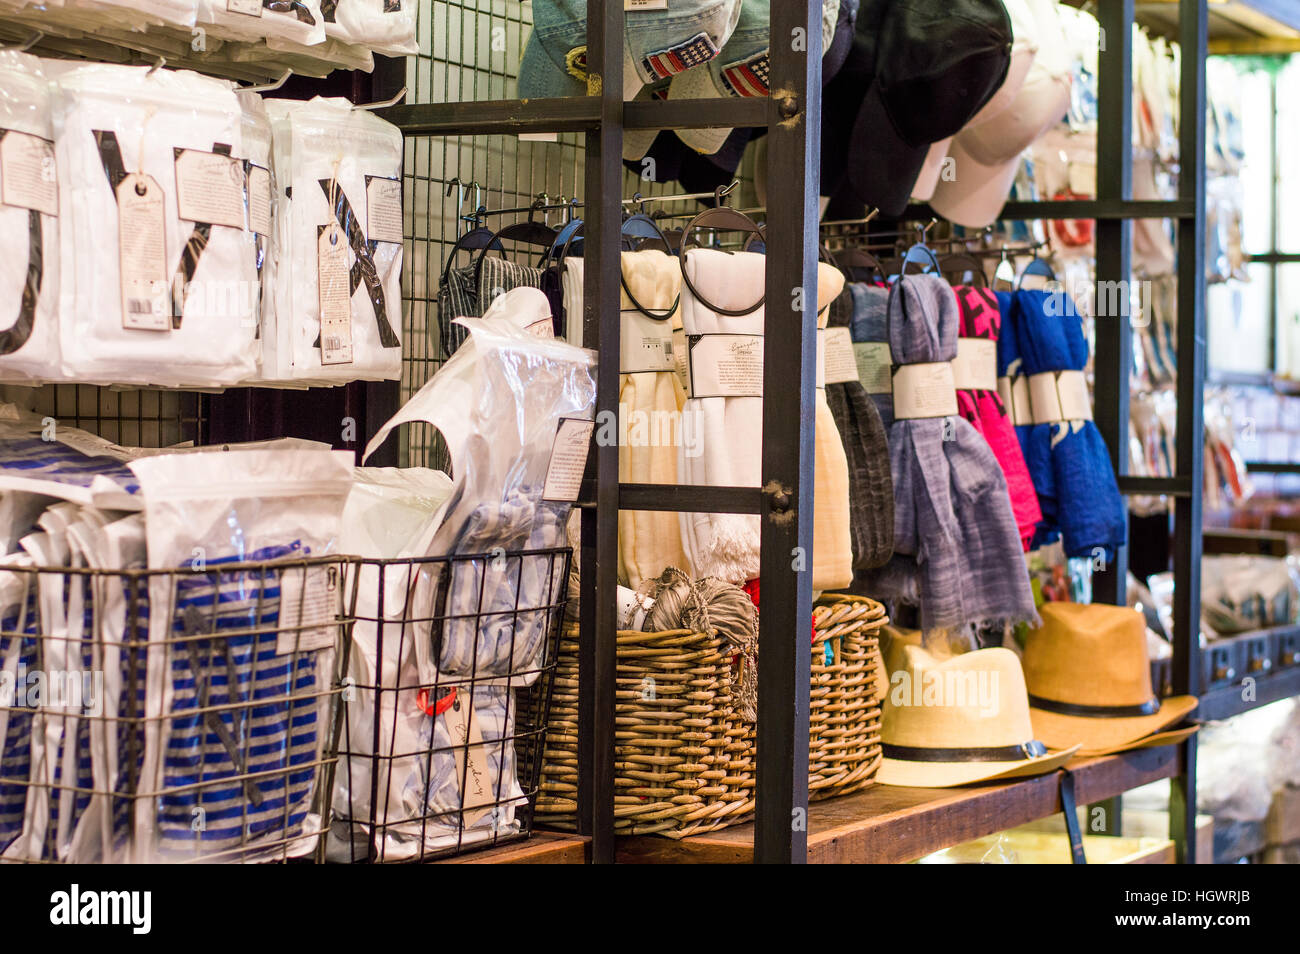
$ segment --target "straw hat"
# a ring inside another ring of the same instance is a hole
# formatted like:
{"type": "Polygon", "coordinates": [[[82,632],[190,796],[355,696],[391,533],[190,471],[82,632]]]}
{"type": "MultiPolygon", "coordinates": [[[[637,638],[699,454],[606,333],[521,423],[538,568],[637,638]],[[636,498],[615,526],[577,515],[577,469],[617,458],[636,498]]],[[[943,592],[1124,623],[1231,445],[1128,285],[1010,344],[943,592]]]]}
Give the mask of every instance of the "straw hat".
{"type": "Polygon", "coordinates": [[[891,674],[889,695],[883,710],[882,733],[883,759],[876,779],[881,784],[922,787],[944,787],[1043,774],[1062,766],[1076,750],[1048,754],[1045,745],[1034,738],[1022,670],[1017,655],[1008,649],[996,648],[974,651],[939,661],[921,646],[907,645],[902,648],[902,664],[891,674]]]}
{"type": "Polygon", "coordinates": [[[1102,755],[1134,748],[1171,744],[1192,735],[1196,727],[1161,732],[1192,714],[1198,703],[1193,695],[1158,699],[1152,689],[1144,617],[1134,609],[1103,604],[1048,603],[1040,609],[1043,626],[1029,632],[1024,651],[1024,667],[1035,734],[1053,749],[1081,743],[1083,755],[1102,755]]]}

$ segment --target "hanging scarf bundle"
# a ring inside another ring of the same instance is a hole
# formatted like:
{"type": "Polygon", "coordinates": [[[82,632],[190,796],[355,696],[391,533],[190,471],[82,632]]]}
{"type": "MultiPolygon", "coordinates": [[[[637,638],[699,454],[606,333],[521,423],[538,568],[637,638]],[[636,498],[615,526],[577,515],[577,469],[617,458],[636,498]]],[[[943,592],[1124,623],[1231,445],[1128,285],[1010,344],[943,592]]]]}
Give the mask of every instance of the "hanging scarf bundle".
{"type": "MultiPolygon", "coordinates": [[[[853,557],[850,508],[849,466],[842,438],[829,404],[824,381],[824,355],[818,353],[818,386],[815,390],[815,470],[812,586],[814,590],[834,590],[849,586],[853,579],[853,557]]],[[[818,263],[818,335],[824,336],[830,312],[830,304],[843,291],[844,275],[829,264],[818,263]]]]}
{"type": "MultiPolygon", "coordinates": [[[[714,306],[729,311],[752,310],[740,315],[727,315],[715,310],[683,286],[680,307],[683,326],[691,351],[691,387],[682,415],[694,421],[694,448],[679,447],[679,479],[684,485],[760,487],[762,436],[762,339],[765,313],[761,304],[765,286],[765,255],[749,252],[729,253],[714,249],[694,248],[686,252],[683,267],[694,288],[714,306]]],[[[757,515],[685,513],[679,515],[684,549],[695,577],[715,576],[737,585],[759,575],[760,519],[757,515]]]]}
{"type": "Polygon", "coordinates": [[[465,327],[455,323],[454,319],[460,317],[481,317],[499,296],[518,287],[542,288],[543,269],[523,265],[493,256],[486,256],[468,266],[450,268],[443,277],[437,295],[441,340],[446,357],[451,357],[464,341],[468,333],[465,327]]]}
{"type": "Polygon", "coordinates": [[[895,497],[895,557],[884,570],[870,575],[879,597],[920,606],[921,628],[928,633],[1037,619],[1005,479],[988,445],[967,421],[955,414],[955,392],[949,398],[942,392],[952,388],[949,363],[956,356],[958,315],[951,287],[938,276],[924,274],[901,277],[889,291],[889,344],[896,367],[893,377],[896,415],[889,434],[895,497]]]}
{"type": "Polygon", "coordinates": [[[1030,550],[1054,543],[1059,537],[1055,483],[1051,462],[1049,426],[1033,424],[1027,379],[1020,350],[1016,324],[1012,314],[1014,298],[1014,292],[998,291],[996,295],[1002,323],[998,345],[999,393],[1013,423],[1016,437],[1036,494],[1041,516],[1029,543],[1030,550]]]}
{"type": "MultiPolygon", "coordinates": [[[[674,369],[669,314],[678,308],[682,274],[676,259],[658,250],[622,252],[621,263],[624,287],[620,301],[623,315],[619,404],[620,421],[619,466],[621,482],[674,484],[678,482],[678,445],[691,452],[688,429],[681,413],[686,397],[674,369]]],[[[619,516],[619,578],[634,588],[671,566],[686,566],[679,520],[673,512],[620,511],[619,516]]]]}
{"type": "Polygon", "coordinates": [[[893,398],[890,383],[890,371],[892,360],[889,347],[888,320],[889,291],[886,287],[858,282],[849,284],[852,301],[850,325],[860,383],[875,405],[883,427],[887,429],[893,422],[893,398]]]}
{"type": "Polygon", "coordinates": [[[562,264],[561,286],[565,321],[565,332],[563,336],[569,343],[579,347],[583,346],[584,259],[575,257],[568,257],[562,264]]]}
{"type": "Polygon", "coordinates": [[[1028,377],[1035,427],[1029,442],[1040,465],[1046,440],[1057,504],[1055,513],[1066,555],[1113,559],[1115,548],[1125,542],[1126,524],[1123,505],[1107,447],[1092,418],[1091,401],[1083,374],[1089,352],[1079,313],[1067,293],[1025,288],[1016,292],[1011,307],[1023,372],[1028,377]]]}
{"type": "Polygon", "coordinates": [[[1031,479],[1009,415],[997,390],[997,355],[1002,321],[996,295],[991,289],[972,286],[954,286],[959,315],[958,361],[955,366],[958,412],[983,435],[996,457],[1006,479],[1012,507],[1023,545],[1027,549],[1042,516],[1031,479]]]}
{"type": "MultiPolygon", "coordinates": [[[[830,337],[837,332],[828,330],[826,346],[828,365],[826,399],[842,440],[849,468],[850,511],[849,524],[852,540],[853,566],[857,569],[877,567],[887,562],[893,550],[893,493],[887,437],[879,412],[858,379],[837,382],[829,369],[833,352],[840,345],[830,337]]],[[[851,326],[854,313],[854,284],[850,283],[832,303],[827,326],[851,337],[851,326]]]]}

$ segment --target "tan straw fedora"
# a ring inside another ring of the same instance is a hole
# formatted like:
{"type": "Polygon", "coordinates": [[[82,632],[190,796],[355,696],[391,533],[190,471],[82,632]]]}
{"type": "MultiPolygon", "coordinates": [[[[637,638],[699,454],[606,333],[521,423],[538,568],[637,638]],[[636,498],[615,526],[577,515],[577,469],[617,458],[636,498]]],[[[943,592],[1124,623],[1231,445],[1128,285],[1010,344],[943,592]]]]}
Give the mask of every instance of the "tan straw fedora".
{"type": "Polygon", "coordinates": [[[1023,674],[1018,656],[1008,649],[996,648],[975,651],[940,660],[918,645],[903,646],[900,666],[892,672],[882,719],[883,759],[876,778],[880,784],[920,787],[945,787],[1048,773],[1062,765],[1074,754],[1074,749],[1049,754],[1045,745],[1033,736],[1023,674]]]}
{"type": "Polygon", "coordinates": [[[1048,603],[1039,609],[1044,625],[1029,632],[1024,650],[1024,668],[1035,735],[1053,749],[1081,744],[1081,755],[1102,755],[1135,748],[1172,744],[1193,734],[1195,726],[1165,731],[1193,713],[1198,703],[1194,696],[1178,696],[1160,700],[1152,690],[1144,617],[1134,609],[1103,604],[1061,603],[1048,603]]]}

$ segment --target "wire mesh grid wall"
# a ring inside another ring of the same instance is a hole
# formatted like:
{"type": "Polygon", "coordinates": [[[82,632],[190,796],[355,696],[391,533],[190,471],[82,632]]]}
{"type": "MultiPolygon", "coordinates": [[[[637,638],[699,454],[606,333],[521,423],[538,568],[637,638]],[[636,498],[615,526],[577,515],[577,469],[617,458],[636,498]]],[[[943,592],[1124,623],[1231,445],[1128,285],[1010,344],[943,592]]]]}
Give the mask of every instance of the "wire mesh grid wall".
{"type": "MultiPolygon", "coordinates": [[[[438,279],[460,227],[459,215],[472,211],[472,191],[461,209],[453,180],[482,185],[481,202],[488,209],[527,207],[539,193],[546,193],[552,200],[582,198],[584,163],[582,133],[563,133],[547,137],[551,141],[523,140],[513,136],[413,137],[407,140],[405,157],[406,263],[403,285],[405,331],[401,395],[404,402],[436,372],[444,357],[440,348],[437,304],[438,279]]],[[[532,4],[527,0],[433,0],[418,7],[417,28],[421,53],[407,58],[407,103],[492,100],[515,97],[519,62],[532,25],[532,4]]],[[[406,424],[400,445],[401,465],[449,468],[444,449],[430,424],[406,424]]],[[[623,194],[663,195],[683,191],[674,183],[656,183],[627,172],[623,194]]],[[[507,218],[489,223],[497,228],[511,221],[507,218]]]]}

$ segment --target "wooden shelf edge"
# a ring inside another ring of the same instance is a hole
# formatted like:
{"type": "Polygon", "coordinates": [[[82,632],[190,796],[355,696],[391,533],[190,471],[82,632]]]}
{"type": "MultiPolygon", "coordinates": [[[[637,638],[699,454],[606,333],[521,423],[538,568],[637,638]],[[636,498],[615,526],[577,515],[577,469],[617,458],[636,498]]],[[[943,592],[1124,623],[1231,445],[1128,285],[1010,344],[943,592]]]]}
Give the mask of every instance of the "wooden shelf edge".
{"type": "Polygon", "coordinates": [[[584,864],[586,860],[589,838],[577,835],[553,832],[534,832],[529,838],[480,851],[471,851],[459,856],[440,859],[430,863],[441,864],[584,864]]]}
{"type": "MultiPolygon", "coordinates": [[[[1280,700],[1300,695],[1300,667],[1291,667],[1260,676],[1255,674],[1250,698],[1245,698],[1245,686],[1240,682],[1209,691],[1201,695],[1195,718],[1202,722],[1226,719],[1280,700]]],[[[1279,627],[1278,631],[1291,631],[1295,627],[1279,627]]]]}
{"type": "MultiPolygon", "coordinates": [[[[809,810],[809,863],[905,863],[947,847],[1059,813],[1059,771],[1046,775],[1000,784],[948,789],[921,789],[875,786],[861,793],[812,804],[809,810]]],[[[1129,790],[1180,773],[1180,747],[1168,746],[1070,762],[1068,767],[1074,775],[1077,804],[1101,802],[1129,790]]],[[[749,863],[752,859],[753,824],[679,840],[638,835],[619,839],[618,861],[626,863],[749,863]]]]}

